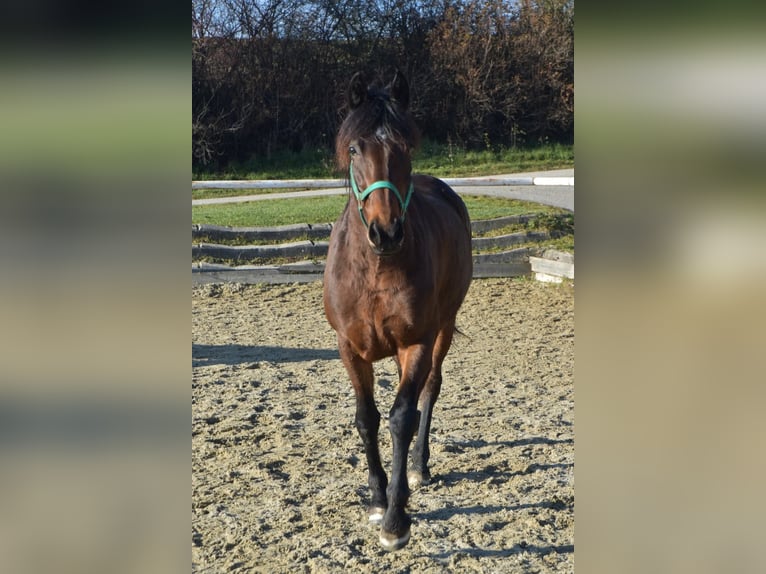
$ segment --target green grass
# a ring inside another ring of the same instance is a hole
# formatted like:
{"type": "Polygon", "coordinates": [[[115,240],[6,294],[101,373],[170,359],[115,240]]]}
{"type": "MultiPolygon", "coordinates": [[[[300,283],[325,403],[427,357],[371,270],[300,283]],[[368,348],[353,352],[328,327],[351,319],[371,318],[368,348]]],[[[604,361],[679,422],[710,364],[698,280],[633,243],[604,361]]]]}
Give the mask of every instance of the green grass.
{"type": "Polygon", "coordinates": [[[216,172],[197,170],[193,171],[192,180],[269,179],[298,179],[321,178],[338,178],[336,171],[333,154],[330,149],[316,148],[304,150],[300,152],[282,152],[273,154],[269,157],[254,157],[245,162],[232,163],[223,170],[216,172]]]}
{"type": "Polygon", "coordinates": [[[335,221],[342,211],[347,199],[346,195],[334,196],[312,197],[284,200],[269,200],[241,203],[201,206],[192,206],[192,223],[221,225],[235,227],[251,226],[262,227],[303,223],[325,223],[335,221]]]}
{"type": "Polygon", "coordinates": [[[552,214],[561,213],[564,211],[557,208],[518,200],[484,196],[469,196],[461,196],[467,207],[471,220],[479,220],[492,219],[505,216],[530,214],[531,213],[539,213],[552,214]]]}
{"type": "Polygon", "coordinates": [[[575,249],[575,235],[566,235],[561,237],[552,239],[539,244],[539,247],[556,249],[556,250],[574,253],[575,249]]]}
{"type": "MultiPolygon", "coordinates": [[[[313,197],[283,200],[270,200],[241,203],[200,206],[192,206],[192,223],[221,225],[235,227],[253,226],[262,227],[303,223],[319,223],[334,222],[342,211],[347,199],[346,195],[335,196],[313,197]]],[[[533,213],[562,213],[558,209],[522,201],[484,196],[463,196],[472,220],[490,219],[503,216],[533,213]]]]}
{"type": "Polygon", "coordinates": [[[426,141],[413,157],[413,171],[441,177],[462,177],[516,173],[574,167],[574,147],[570,145],[551,144],[533,148],[520,148],[490,147],[480,151],[470,150],[449,144],[440,144],[426,141]]]}
{"type": "Polygon", "coordinates": [[[479,250],[477,249],[471,250],[474,255],[482,254],[499,253],[511,249],[515,250],[525,248],[531,249],[536,256],[540,256],[547,249],[552,249],[574,253],[574,236],[567,236],[565,237],[548,239],[536,242],[528,242],[516,244],[512,247],[490,247],[479,250]]]}
{"type": "MultiPolygon", "coordinates": [[[[456,177],[513,173],[574,167],[574,149],[573,145],[549,144],[533,148],[511,148],[491,146],[479,151],[468,150],[460,146],[426,141],[413,155],[413,171],[441,177],[456,177]]],[[[246,162],[234,163],[219,172],[197,170],[192,173],[192,180],[243,179],[286,179],[337,178],[346,176],[337,172],[331,149],[318,148],[292,153],[285,152],[266,157],[254,157],[246,162]]]]}
{"type": "Polygon", "coordinates": [[[225,197],[233,197],[247,195],[260,195],[282,193],[301,191],[306,191],[306,188],[289,188],[267,189],[251,189],[247,190],[237,189],[216,188],[214,189],[192,190],[192,200],[225,197]]]}

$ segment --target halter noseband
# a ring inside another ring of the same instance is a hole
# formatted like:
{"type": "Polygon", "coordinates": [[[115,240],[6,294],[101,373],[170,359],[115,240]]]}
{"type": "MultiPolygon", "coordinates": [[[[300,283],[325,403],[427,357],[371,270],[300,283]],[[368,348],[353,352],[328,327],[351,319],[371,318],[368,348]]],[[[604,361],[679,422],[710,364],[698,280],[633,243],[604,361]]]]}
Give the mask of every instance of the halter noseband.
{"type": "Polygon", "coordinates": [[[374,191],[378,189],[385,188],[392,190],[399,201],[402,210],[401,221],[404,222],[407,208],[410,202],[414,189],[414,185],[411,180],[405,199],[403,200],[397,188],[392,182],[385,180],[380,180],[375,182],[370,185],[362,192],[360,192],[354,177],[353,168],[353,163],[349,164],[350,179],[352,190],[358,202],[358,208],[360,217],[365,227],[370,227],[363,213],[362,202],[374,191]]]}

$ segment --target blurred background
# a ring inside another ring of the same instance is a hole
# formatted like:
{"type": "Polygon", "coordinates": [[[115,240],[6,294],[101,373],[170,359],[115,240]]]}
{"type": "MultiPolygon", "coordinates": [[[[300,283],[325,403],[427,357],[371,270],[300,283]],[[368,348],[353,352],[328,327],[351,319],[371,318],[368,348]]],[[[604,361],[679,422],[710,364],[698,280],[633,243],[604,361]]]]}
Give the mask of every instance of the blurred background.
{"type": "Polygon", "coordinates": [[[578,237],[578,274],[576,304],[576,558],[578,569],[588,572],[751,572],[764,570],[759,526],[766,504],[758,482],[765,468],[763,407],[765,395],[762,349],[766,348],[766,306],[762,303],[766,285],[766,197],[763,178],[766,161],[766,47],[763,10],[750,3],[645,3],[606,10],[587,2],[579,3],[575,56],[578,237]]]}
{"type": "Polygon", "coordinates": [[[190,152],[191,76],[188,48],[188,14],[139,3],[59,3],[42,1],[7,5],[0,28],[0,322],[0,572],[166,572],[188,568],[190,384],[188,240],[190,152]]]}

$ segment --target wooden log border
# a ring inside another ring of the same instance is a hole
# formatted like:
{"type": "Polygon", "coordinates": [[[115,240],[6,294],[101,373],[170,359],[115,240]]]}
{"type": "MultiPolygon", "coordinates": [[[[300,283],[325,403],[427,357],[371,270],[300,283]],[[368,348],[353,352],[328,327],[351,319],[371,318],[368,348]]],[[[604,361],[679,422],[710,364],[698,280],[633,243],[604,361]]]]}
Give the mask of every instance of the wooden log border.
{"type": "Polygon", "coordinates": [[[192,257],[210,257],[240,261],[253,261],[261,259],[296,257],[326,257],[328,250],[329,242],[322,242],[302,241],[298,242],[275,245],[255,245],[235,246],[203,243],[192,246],[192,257]]]}
{"type": "MultiPolygon", "coordinates": [[[[310,240],[329,238],[332,224],[303,224],[265,228],[237,228],[199,224],[193,224],[192,236],[216,239],[280,240],[311,237],[307,240],[273,245],[250,245],[236,246],[205,243],[192,244],[192,257],[211,257],[246,262],[285,257],[325,258],[329,245],[328,241],[310,240]]],[[[541,257],[533,257],[529,248],[518,248],[492,253],[473,255],[474,278],[493,277],[511,277],[533,275],[537,280],[559,282],[564,278],[574,279],[574,260],[572,254],[548,249],[541,257]]],[[[198,284],[230,282],[251,284],[264,283],[300,283],[322,280],[324,262],[304,260],[280,265],[228,265],[198,261],[192,263],[192,283],[198,284]]],[[[551,237],[547,232],[525,231],[493,237],[473,238],[472,243],[474,249],[505,248],[521,243],[542,241],[551,237]]],[[[472,222],[472,232],[484,232],[514,224],[525,223],[539,214],[526,214],[472,222]]]]}
{"type": "Polygon", "coordinates": [[[475,250],[484,250],[489,249],[504,248],[523,243],[534,242],[540,242],[550,238],[550,234],[546,232],[526,231],[492,237],[484,237],[472,239],[472,248],[475,250]]]}
{"type": "MultiPolygon", "coordinates": [[[[275,245],[253,245],[235,246],[218,244],[202,243],[192,245],[192,258],[208,257],[241,261],[253,261],[265,259],[296,257],[326,257],[328,250],[329,242],[319,241],[302,241],[275,245]]],[[[476,250],[501,249],[528,242],[539,242],[551,237],[547,232],[520,232],[496,237],[472,239],[472,248],[476,250]]]]}
{"type": "Polygon", "coordinates": [[[545,282],[561,283],[564,278],[574,280],[574,256],[570,253],[550,249],[544,252],[542,257],[529,257],[531,270],[537,280],[545,282]]]}
{"type": "MultiPolygon", "coordinates": [[[[319,240],[329,238],[333,223],[317,223],[315,224],[299,224],[270,227],[233,227],[204,224],[192,224],[192,238],[207,238],[221,240],[239,239],[257,241],[286,241],[294,239],[302,239],[319,240]]],[[[486,220],[471,221],[472,233],[483,233],[511,225],[518,224],[524,224],[542,214],[539,213],[509,216],[486,220]]]]}
{"type": "MultiPolygon", "coordinates": [[[[322,280],[325,264],[308,260],[284,265],[262,266],[249,265],[231,266],[201,262],[195,262],[192,266],[192,285],[212,283],[233,282],[250,284],[267,283],[302,283],[322,280]]],[[[493,261],[488,259],[475,260],[473,278],[528,276],[531,272],[529,261],[522,259],[493,261]]]]}
{"type": "Polygon", "coordinates": [[[192,238],[205,237],[218,240],[235,239],[270,241],[278,240],[283,241],[302,238],[311,239],[324,239],[329,238],[332,228],[332,224],[327,223],[323,224],[301,224],[273,227],[241,227],[237,228],[205,224],[192,224],[192,238]]]}

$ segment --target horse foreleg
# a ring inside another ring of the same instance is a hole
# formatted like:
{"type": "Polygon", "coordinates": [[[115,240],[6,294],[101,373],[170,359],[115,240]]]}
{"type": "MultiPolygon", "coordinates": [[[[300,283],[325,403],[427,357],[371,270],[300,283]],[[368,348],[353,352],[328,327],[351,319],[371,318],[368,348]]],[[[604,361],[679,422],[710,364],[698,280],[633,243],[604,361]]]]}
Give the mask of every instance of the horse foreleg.
{"type": "Polygon", "coordinates": [[[407,456],[416,426],[418,391],[431,366],[431,347],[426,345],[415,345],[399,352],[402,375],[395,400],[389,415],[389,425],[393,448],[391,479],[387,489],[388,508],[383,520],[379,541],[386,550],[396,550],[406,545],[409,540],[411,520],[405,511],[410,492],[407,480],[407,456]]]}
{"type": "Polygon", "coordinates": [[[370,522],[377,523],[381,522],[388,506],[386,497],[387,481],[381,462],[378,444],[378,433],[380,422],[380,414],[376,407],[372,396],[365,394],[361,395],[357,394],[356,400],[357,404],[355,422],[359,435],[362,440],[368,465],[368,483],[371,497],[368,509],[368,517],[370,522]]]}
{"type": "Polygon", "coordinates": [[[355,424],[364,447],[368,468],[368,481],[371,497],[368,509],[368,515],[370,522],[378,523],[382,520],[388,506],[386,497],[387,479],[381,463],[378,442],[378,434],[381,417],[374,400],[374,377],[372,364],[364,360],[353,352],[347,344],[343,344],[339,340],[339,348],[342,360],[351,380],[356,399],[356,407],[355,424]]]}

